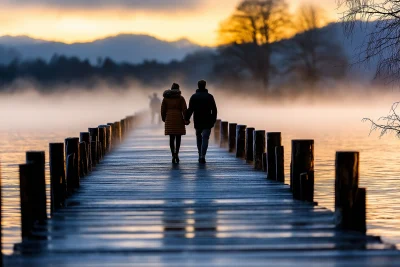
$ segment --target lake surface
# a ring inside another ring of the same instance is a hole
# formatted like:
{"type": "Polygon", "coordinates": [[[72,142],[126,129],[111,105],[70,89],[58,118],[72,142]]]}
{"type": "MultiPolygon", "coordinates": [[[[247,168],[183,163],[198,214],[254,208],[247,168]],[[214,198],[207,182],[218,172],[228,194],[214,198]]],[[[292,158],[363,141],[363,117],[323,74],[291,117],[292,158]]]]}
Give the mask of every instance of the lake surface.
{"type": "MultiPolygon", "coordinates": [[[[360,121],[364,117],[370,117],[375,118],[388,113],[392,99],[381,101],[372,105],[364,104],[356,107],[347,102],[325,105],[316,104],[310,105],[287,104],[275,107],[253,102],[247,99],[218,101],[216,97],[220,110],[220,118],[230,121],[270,131],[281,131],[285,148],[286,181],[289,181],[290,147],[292,139],[301,139],[306,138],[315,140],[315,199],[322,206],[333,209],[334,197],[334,169],[335,151],[352,150],[360,151],[360,187],[367,187],[368,223],[368,233],[382,236],[386,241],[400,246],[400,159],[400,140],[392,135],[381,138],[376,134],[369,136],[369,125],[360,121]]],[[[112,121],[131,113],[126,100],[121,100],[125,106],[115,111],[115,107],[103,110],[95,116],[90,112],[91,108],[86,108],[84,113],[75,112],[74,119],[68,118],[68,112],[56,111],[67,118],[66,123],[60,124],[53,127],[26,127],[25,121],[30,119],[23,116],[15,115],[17,120],[11,127],[0,127],[0,154],[2,178],[3,202],[3,253],[11,254],[13,244],[20,242],[19,182],[18,165],[25,162],[25,152],[31,150],[46,150],[46,162],[48,161],[48,144],[52,142],[63,142],[66,137],[73,136],[79,136],[79,131],[86,131],[88,127],[92,127],[112,121]],[[76,114],[82,114],[78,118],[76,114]]],[[[55,107],[51,105],[47,112],[41,111],[42,119],[35,121],[34,126],[43,119],[43,125],[51,125],[59,121],[47,113],[55,107]]],[[[0,117],[0,125],[9,125],[6,117],[0,117]]],[[[46,163],[46,181],[50,180],[46,163]]],[[[142,106],[146,106],[146,99],[142,98],[142,106]]],[[[183,145],[187,142],[195,142],[184,138],[183,145]]],[[[10,105],[7,109],[11,110],[15,107],[10,105]]]]}

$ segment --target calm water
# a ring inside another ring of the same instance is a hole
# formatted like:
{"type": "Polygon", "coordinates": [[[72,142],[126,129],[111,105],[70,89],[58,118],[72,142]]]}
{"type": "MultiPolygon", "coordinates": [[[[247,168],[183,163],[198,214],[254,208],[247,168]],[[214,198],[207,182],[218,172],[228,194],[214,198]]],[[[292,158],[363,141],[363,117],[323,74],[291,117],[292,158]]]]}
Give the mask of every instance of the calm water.
{"type": "MultiPolygon", "coordinates": [[[[352,108],[342,103],[335,106],[310,107],[286,105],[279,108],[267,108],[263,105],[246,103],[247,100],[240,100],[240,106],[251,107],[245,109],[237,108],[237,103],[219,102],[221,118],[234,122],[270,131],[281,131],[285,148],[286,178],[289,172],[290,145],[291,139],[299,139],[306,138],[315,140],[316,200],[320,205],[333,209],[334,195],[334,162],[335,152],[339,150],[356,150],[361,152],[361,169],[360,186],[367,188],[368,217],[368,233],[383,236],[385,240],[400,246],[400,164],[400,141],[393,136],[388,136],[379,140],[377,134],[369,136],[369,125],[361,123],[361,119],[366,116],[376,117],[387,114],[391,102],[379,103],[382,108],[374,106],[367,106],[352,108]]],[[[68,121],[70,128],[66,129],[50,130],[43,132],[33,129],[26,129],[0,128],[0,157],[2,170],[3,196],[3,253],[11,254],[13,244],[20,241],[19,188],[18,165],[25,162],[25,152],[31,150],[45,150],[48,157],[48,142],[62,142],[67,136],[76,136],[88,126],[86,121],[94,121],[89,115],[78,123],[74,120],[68,121]]],[[[96,125],[106,122],[96,119],[96,125]]],[[[106,111],[101,115],[107,117],[106,111]]],[[[119,113],[128,114],[125,110],[119,113]]],[[[47,167],[47,182],[49,176],[47,167]]]]}

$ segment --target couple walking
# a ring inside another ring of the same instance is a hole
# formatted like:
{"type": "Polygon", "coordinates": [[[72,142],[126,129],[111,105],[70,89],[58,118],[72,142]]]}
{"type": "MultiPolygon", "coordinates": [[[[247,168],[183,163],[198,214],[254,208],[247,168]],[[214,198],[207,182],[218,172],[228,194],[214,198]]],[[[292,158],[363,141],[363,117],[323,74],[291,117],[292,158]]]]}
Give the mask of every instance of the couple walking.
{"type": "Polygon", "coordinates": [[[163,95],[164,98],[161,107],[161,114],[163,122],[165,122],[165,135],[170,135],[170,147],[172,155],[172,163],[179,163],[179,153],[182,135],[186,135],[186,125],[190,125],[190,120],[193,114],[194,116],[194,127],[196,130],[197,145],[199,156],[199,163],[206,164],[205,156],[206,157],[211,130],[214,126],[217,116],[217,109],[214,97],[210,94],[206,88],[206,81],[202,80],[198,82],[198,88],[195,94],[191,97],[188,109],[185,99],[181,94],[180,87],[178,84],[174,83],[170,90],[165,91],[163,95]]]}

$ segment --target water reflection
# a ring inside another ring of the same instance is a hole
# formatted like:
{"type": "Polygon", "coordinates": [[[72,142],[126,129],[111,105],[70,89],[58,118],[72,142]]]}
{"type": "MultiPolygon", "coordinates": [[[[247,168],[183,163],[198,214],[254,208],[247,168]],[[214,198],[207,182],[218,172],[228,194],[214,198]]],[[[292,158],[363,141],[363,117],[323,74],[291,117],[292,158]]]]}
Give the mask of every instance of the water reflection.
{"type": "Polygon", "coordinates": [[[178,165],[174,165],[171,169],[165,189],[165,194],[173,192],[177,195],[170,195],[165,209],[163,218],[164,230],[164,245],[169,246],[175,246],[179,245],[184,247],[199,243],[204,244],[203,241],[207,240],[206,246],[214,244],[213,240],[216,236],[217,226],[217,211],[210,200],[210,191],[212,195],[212,179],[205,166],[200,166],[196,171],[192,181],[192,177],[185,177],[184,172],[178,165]],[[186,183],[190,183],[191,190],[184,189],[186,183]],[[184,191],[186,195],[181,195],[184,191]]]}

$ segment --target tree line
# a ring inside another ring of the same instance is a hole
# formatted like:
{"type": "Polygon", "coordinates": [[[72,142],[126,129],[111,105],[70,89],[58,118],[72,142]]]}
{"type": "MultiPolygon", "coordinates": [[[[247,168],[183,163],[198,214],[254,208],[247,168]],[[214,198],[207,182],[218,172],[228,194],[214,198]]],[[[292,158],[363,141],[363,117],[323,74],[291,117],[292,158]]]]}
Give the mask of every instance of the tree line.
{"type": "Polygon", "coordinates": [[[166,81],[175,80],[185,84],[193,84],[200,78],[207,79],[232,90],[244,88],[271,94],[278,93],[280,89],[296,86],[293,90],[304,88],[316,91],[321,81],[328,79],[338,80],[345,76],[347,68],[347,59],[341,47],[330,33],[322,28],[326,23],[323,11],[313,6],[303,6],[291,15],[285,0],[244,0],[237,7],[234,13],[225,21],[221,23],[219,34],[221,45],[215,50],[206,50],[187,55],[182,61],[172,61],[168,63],[162,63],[155,61],[145,61],[140,64],[118,63],[109,58],[99,59],[97,64],[92,64],[87,60],[55,54],[49,62],[39,59],[28,61],[14,61],[7,65],[0,66],[0,90],[11,90],[20,81],[30,81],[43,91],[52,91],[57,85],[80,86],[95,89],[100,80],[118,88],[128,88],[133,80],[145,86],[165,86],[166,81]]]}

